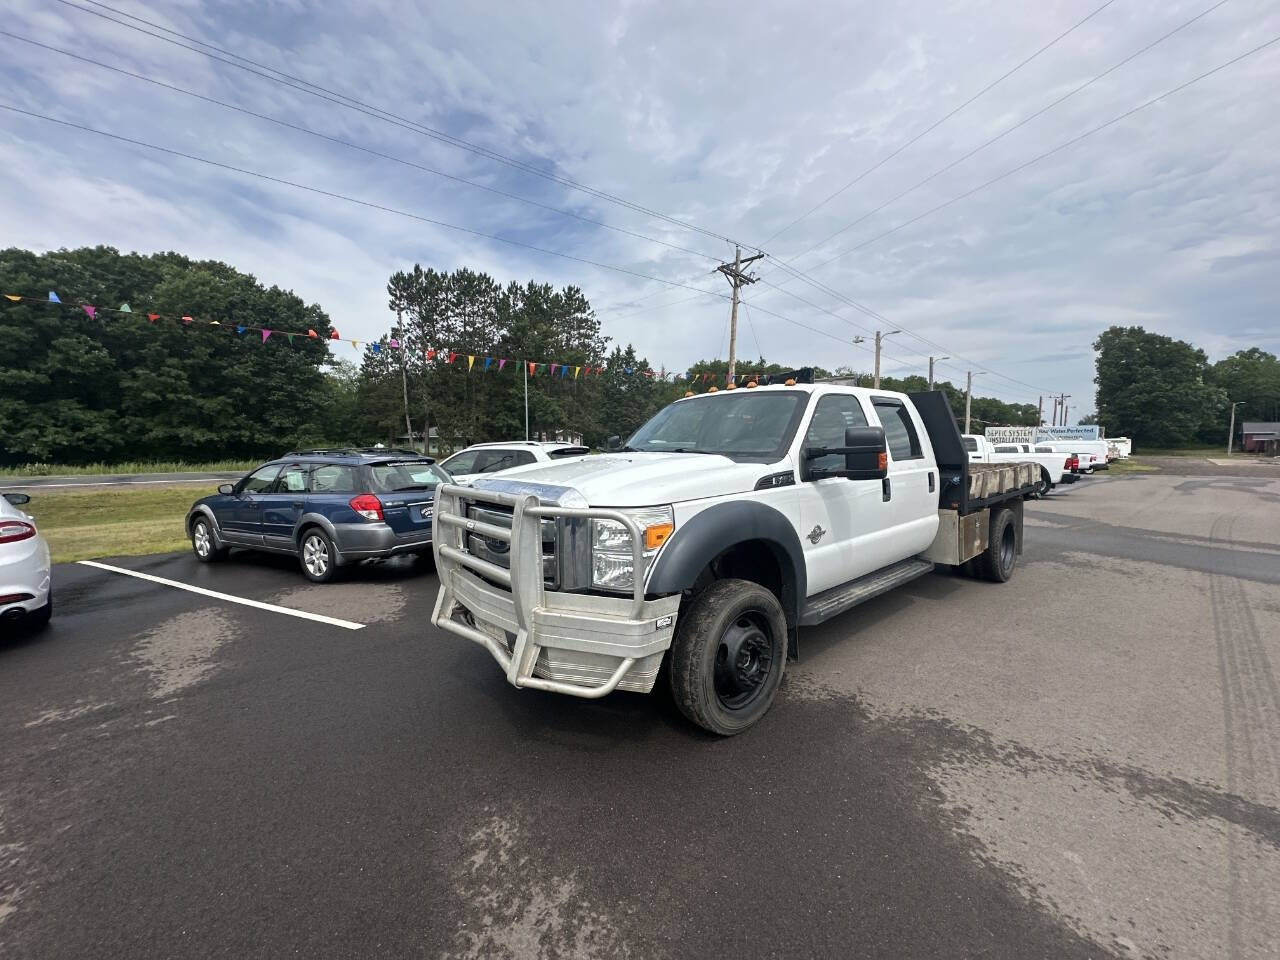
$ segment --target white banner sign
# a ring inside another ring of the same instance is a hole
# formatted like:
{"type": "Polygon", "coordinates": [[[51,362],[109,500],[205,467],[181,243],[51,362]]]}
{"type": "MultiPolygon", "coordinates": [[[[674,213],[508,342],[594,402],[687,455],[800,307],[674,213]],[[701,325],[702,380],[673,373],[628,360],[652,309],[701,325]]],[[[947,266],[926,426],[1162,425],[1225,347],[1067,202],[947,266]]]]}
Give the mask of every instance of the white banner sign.
{"type": "Polygon", "coordinates": [[[992,443],[1033,443],[1036,428],[1028,426],[988,426],[985,431],[986,438],[992,443]]]}
{"type": "Polygon", "coordinates": [[[1098,440],[1100,429],[1096,424],[1088,426],[1054,426],[1040,427],[1036,436],[1037,441],[1062,440],[1098,440]]]}

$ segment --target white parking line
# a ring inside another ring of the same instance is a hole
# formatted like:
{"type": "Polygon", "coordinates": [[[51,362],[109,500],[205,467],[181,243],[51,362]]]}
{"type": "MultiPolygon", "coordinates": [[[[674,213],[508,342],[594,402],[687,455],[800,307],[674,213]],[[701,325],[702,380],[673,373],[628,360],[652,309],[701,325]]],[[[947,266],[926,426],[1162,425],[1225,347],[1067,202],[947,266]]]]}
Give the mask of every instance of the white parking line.
{"type": "Polygon", "coordinates": [[[243,605],[352,630],[364,629],[365,624],[349,621],[285,607],[214,591],[161,577],[141,572],[88,560],[78,562],[79,564],[144,580],[243,605]]]}

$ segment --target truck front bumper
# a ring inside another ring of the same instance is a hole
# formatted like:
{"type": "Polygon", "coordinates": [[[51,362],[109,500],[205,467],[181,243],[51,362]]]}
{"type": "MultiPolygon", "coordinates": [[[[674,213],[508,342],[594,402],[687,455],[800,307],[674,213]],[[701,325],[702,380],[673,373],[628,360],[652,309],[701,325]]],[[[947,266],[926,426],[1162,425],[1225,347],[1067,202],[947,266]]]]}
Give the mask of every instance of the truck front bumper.
{"type": "Polygon", "coordinates": [[[437,570],[441,585],[432,617],[433,625],[484,646],[501,666],[511,685],[589,698],[603,697],[616,689],[646,692],[652,689],[664,654],[671,644],[680,597],[644,598],[641,533],[633,518],[614,510],[541,505],[535,496],[447,485],[437,488],[433,532],[437,570]],[[631,598],[548,590],[544,582],[541,521],[544,517],[601,517],[621,522],[632,532],[636,580],[631,598]],[[509,567],[502,567],[467,551],[468,534],[508,544],[509,567]],[[508,529],[471,519],[467,514],[468,502],[512,510],[512,527],[508,529]]]}

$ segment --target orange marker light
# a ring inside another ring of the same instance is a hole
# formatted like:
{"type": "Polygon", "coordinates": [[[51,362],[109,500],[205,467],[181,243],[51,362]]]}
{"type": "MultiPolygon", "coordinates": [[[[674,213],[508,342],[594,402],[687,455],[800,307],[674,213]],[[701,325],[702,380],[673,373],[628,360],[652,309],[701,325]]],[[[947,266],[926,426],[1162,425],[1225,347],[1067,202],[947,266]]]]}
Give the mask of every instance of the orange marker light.
{"type": "Polygon", "coordinates": [[[646,550],[654,550],[661,546],[670,536],[674,529],[673,524],[668,522],[648,526],[644,532],[644,544],[646,550]]]}
{"type": "Polygon", "coordinates": [[[887,452],[880,452],[878,455],[878,463],[877,470],[887,470],[887,452]]]}

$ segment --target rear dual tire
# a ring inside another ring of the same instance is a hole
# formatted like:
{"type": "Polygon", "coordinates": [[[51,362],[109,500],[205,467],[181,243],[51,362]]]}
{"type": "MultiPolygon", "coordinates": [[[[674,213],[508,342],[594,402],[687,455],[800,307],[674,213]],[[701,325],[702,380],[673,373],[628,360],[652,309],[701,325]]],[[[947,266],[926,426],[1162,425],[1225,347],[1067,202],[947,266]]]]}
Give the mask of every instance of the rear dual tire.
{"type": "Polygon", "coordinates": [[[1013,576],[1017,559],[1017,527],[1013,511],[1003,508],[993,516],[989,533],[988,547],[982,554],[970,561],[970,574],[992,582],[1005,583],[1013,576]]]}
{"type": "Polygon", "coordinates": [[[717,580],[695,597],[681,617],[669,655],[669,686],[678,709],[688,720],[715,734],[730,737],[755,724],[769,710],[783,677],[787,652],[787,628],[785,615],[776,596],[764,587],[744,579],[717,580]]]}

